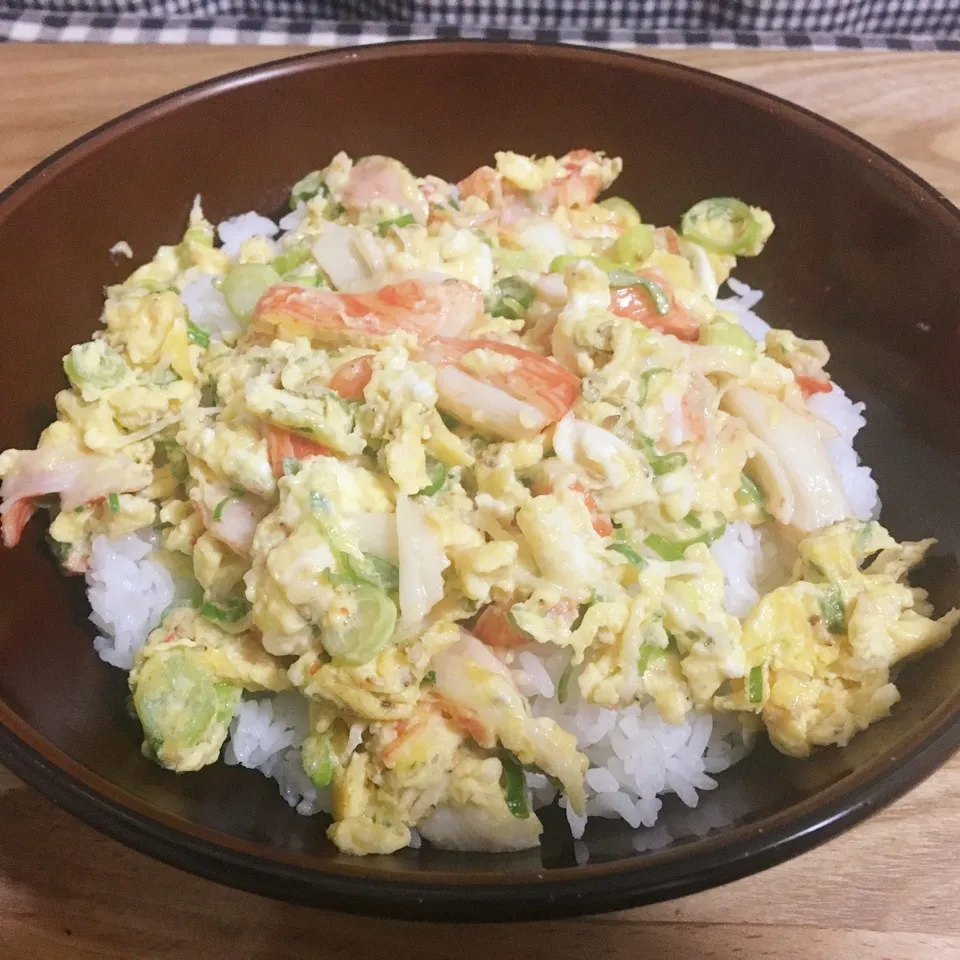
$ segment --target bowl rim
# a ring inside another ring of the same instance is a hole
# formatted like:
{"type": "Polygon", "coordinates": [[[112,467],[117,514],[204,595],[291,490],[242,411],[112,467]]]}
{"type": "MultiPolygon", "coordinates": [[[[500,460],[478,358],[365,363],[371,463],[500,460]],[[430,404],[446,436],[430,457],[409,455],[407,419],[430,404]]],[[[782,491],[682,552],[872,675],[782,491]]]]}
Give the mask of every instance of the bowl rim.
{"type": "MultiPolygon", "coordinates": [[[[372,873],[366,860],[341,856],[319,866],[310,856],[241,840],[161,811],[77,763],[32,728],[4,702],[0,701],[0,761],[62,808],[110,836],[157,859],[224,884],[294,902],[332,907],[349,912],[422,919],[514,920],[559,917],[615,910],[693,893],[765,869],[812,848],[852,826],[920,783],[960,747],[960,711],[948,699],[902,740],[899,751],[873,761],[869,778],[847,776],[785,810],[709,837],[635,857],[601,863],[501,874],[493,870],[431,873],[427,883],[387,871],[372,873]]],[[[0,193],[0,219],[4,219],[43,187],[47,176],[67,168],[103,145],[188,104],[273,77],[329,68],[346,62],[470,53],[494,56],[506,54],[593,61],[684,80],[779,115],[782,119],[883,173],[960,237],[960,212],[944,195],[903,164],[859,136],[805,108],[744,83],[683,64],[639,54],[558,43],[480,40],[397,41],[308,52],[267,61],[201,81],[144,103],[78,137],[31,168],[0,193]]]]}

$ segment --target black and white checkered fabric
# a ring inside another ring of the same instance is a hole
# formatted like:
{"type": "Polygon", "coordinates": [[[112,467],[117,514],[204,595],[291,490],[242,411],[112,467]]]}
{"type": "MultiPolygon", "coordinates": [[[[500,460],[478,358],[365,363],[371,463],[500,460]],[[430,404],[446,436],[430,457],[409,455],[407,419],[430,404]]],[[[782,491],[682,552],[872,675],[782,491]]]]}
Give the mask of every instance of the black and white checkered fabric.
{"type": "Polygon", "coordinates": [[[559,41],[614,47],[642,45],[837,49],[960,50],[960,0],[0,0],[0,40],[135,43],[283,44],[338,45],[412,38],[475,38],[559,41]]]}

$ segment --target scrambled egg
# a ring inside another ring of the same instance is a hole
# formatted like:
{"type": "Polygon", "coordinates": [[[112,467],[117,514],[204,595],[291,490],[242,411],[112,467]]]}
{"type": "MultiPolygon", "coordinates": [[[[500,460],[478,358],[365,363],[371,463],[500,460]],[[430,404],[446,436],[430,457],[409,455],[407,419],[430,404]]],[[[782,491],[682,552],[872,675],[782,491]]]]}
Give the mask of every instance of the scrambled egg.
{"type": "Polygon", "coordinates": [[[793,581],[763,597],[744,625],[743,642],[753,678],[728,698],[728,707],[759,712],[774,743],[787,754],[806,757],[814,746],[848,743],[855,734],[887,714],[900,697],[890,673],[899,662],[943,644],[960,620],[960,611],[952,611],[937,621],[923,591],[904,582],[910,569],[921,561],[933,541],[897,544],[877,522],[842,521],[800,542],[793,581]],[[865,557],[875,558],[863,566],[865,557]]]}
{"type": "Polygon", "coordinates": [[[924,593],[906,579],[933,541],[898,544],[875,522],[856,515],[824,446],[833,434],[806,401],[831,389],[826,346],[778,329],[755,341],[716,297],[740,256],[757,256],[774,229],[769,214],[732,198],[713,198],[690,208],[677,231],[647,224],[627,200],[597,200],[621,171],[622,161],[581,149],[559,158],[502,153],[458,184],[415,176],[395,159],[340,155],[295,185],[285,231],[220,246],[197,201],[184,237],[107,291],[102,329],[63,360],[70,387],[57,395],[57,417],[35,449],[1,454],[3,542],[12,547],[34,509],[50,508],[49,541],[67,572],[86,571],[94,539],[154,529],[160,558],[178,579],[178,597],[137,655],[129,682],[147,754],[169,770],[192,771],[217,760],[242,698],[289,691],[309,705],[309,725],[298,756],[317,790],[330,789],[333,843],[348,854],[389,853],[409,844],[414,828],[429,842],[452,849],[517,850],[538,844],[542,826],[531,806],[527,775],[547,776],[577,814],[584,810],[587,761],[574,736],[519,690],[513,669],[526,652],[556,664],[553,699],[616,709],[652,702],[668,723],[681,723],[693,711],[733,712],[750,729],[758,717],[779,750],[802,758],[816,747],[843,745],[894,706],[896,665],[944,642],[960,619],[958,610],[936,619],[924,593]],[[716,543],[733,524],[755,528],[795,557],[792,575],[765,584],[751,610],[732,610],[716,543]]]}

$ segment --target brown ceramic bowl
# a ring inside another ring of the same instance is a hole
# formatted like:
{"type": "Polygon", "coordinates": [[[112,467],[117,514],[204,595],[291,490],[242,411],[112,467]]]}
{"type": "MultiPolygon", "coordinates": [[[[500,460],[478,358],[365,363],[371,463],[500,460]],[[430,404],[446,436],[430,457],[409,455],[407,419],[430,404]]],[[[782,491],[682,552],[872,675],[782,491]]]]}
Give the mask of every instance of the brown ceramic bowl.
{"type": "MultiPolygon", "coordinates": [[[[930,187],[869,144],[796,107],[731,81],[663,62],[578,48],[442,42],[333,51],[256,67],[156,101],[99,129],[40,165],[0,196],[0,267],[3,406],[0,447],[31,446],[54,412],[53,395],[62,384],[61,356],[96,327],[104,285],[121,279],[130,264],[113,262],[106,252],[119,239],[129,241],[139,263],[179,236],[196,192],[213,220],[250,209],[278,211],[295,181],[336,152],[395,154],[415,169],[457,179],[503,147],[538,154],[589,145],[626,158],[619,188],[654,222],[674,222],[692,202],[709,195],[742,196],[773,211],[779,228],[763,257],[743,264],[742,277],[767,291],[763,313],[777,324],[830,340],[835,378],[869,406],[871,419],[858,444],[880,483],[887,523],[897,537],[937,536],[942,544],[924,574],[940,609],[960,600],[960,578],[953,558],[960,545],[957,389],[960,214],[930,187]]],[[[792,761],[765,747],[725,776],[694,815],[668,800],[662,820],[675,840],[646,853],[623,823],[592,823],[585,839],[590,861],[580,865],[559,816],[549,817],[543,849],[510,856],[459,855],[427,849],[361,860],[339,855],[324,838],[324,820],[297,817],[261,775],[220,765],[182,778],[163,772],[139,754],[139,729],[126,713],[124,676],[95,657],[81,583],[60,578],[42,544],[40,522],[33,522],[19,550],[0,553],[0,760],[67,809],[114,837],[170,863],[229,884],[293,901],[400,917],[479,919],[533,918],[615,909],[684,894],[762,869],[824,841],[915,785],[960,745],[960,643],[949,644],[902,673],[903,703],[845,750],[824,750],[807,762],[792,761]]]]}

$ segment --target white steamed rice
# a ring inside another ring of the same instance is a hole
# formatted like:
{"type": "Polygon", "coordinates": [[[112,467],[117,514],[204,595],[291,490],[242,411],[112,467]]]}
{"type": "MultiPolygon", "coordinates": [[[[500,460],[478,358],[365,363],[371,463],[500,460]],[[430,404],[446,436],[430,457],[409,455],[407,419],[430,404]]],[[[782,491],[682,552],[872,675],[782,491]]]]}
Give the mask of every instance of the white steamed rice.
{"type": "MultiPolygon", "coordinates": [[[[652,704],[612,710],[581,701],[576,683],[570,683],[568,700],[560,705],[554,695],[569,653],[553,648],[539,655],[528,649],[519,653],[511,670],[535,715],[551,717],[575,736],[591,763],[587,776],[587,817],[621,818],[634,827],[652,828],[637,835],[636,849],[654,849],[670,842],[670,834],[656,824],[664,795],[672,793],[691,809],[697,806],[699,792],[716,788],[714,776],[744,758],[750,748],[736,719],[694,713],[680,726],[666,723],[652,704]]],[[[166,568],[151,558],[156,535],[150,530],[116,540],[95,537],[87,580],[92,620],[101,632],[93,643],[102,659],[125,670],[175,596],[175,583],[166,568]]],[[[276,780],[283,798],[301,814],[309,815],[330,809],[329,790],[317,791],[304,773],[299,752],[307,731],[307,701],[293,691],[279,694],[246,696],[237,708],[223,756],[226,763],[254,769],[276,780]]],[[[776,586],[788,576],[792,557],[772,529],[735,522],[711,548],[725,575],[725,606],[734,616],[745,617],[762,593],[776,586]]],[[[809,404],[816,414],[833,425],[839,435],[828,442],[828,452],[857,517],[868,518],[878,513],[877,489],[868,468],[860,465],[852,441],[864,423],[863,404],[854,404],[836,384],[830,393],[813,396],[809,404]]],[[[223,330],[235,327],[220,293],[206,276],[186,284],[182,295],[194,321],[223,330]]],[[[254,235],[275,236],[279,229],[294,229],[304,215],[297,209],[278,224],[252,213],[233,218],[217,226],[224,248],[234,257],[242,243],[254,235]]],[[[752,311],[763,295],[736,280],[727,281],[734,295],[717,303],[735,315],[754,338],[762,341],[769,326],[752,311]]],[[[536,804],[550,803],[556,792],[543,775],[527,774],[536,804]]],[[[587,818],[577,817],[561,798],[574,838],[582,837],[587,818]]],[[[695,832],[705,832],[719,824],[705,817],[691,823],[695,832]]],[[[576,843],[577,859],[586,859],[586,846],[576,843]]],[[[356,725],[351,740],[359,745],[360,725],[356,725]]],[[[416,834],[410,846],[420,846],[416,834]]]]}
{"type": "Polygon", "coordinates": [[[89,568],[86,577],[88,598],[92,609],[90,618],[101,632],[94,640],[95,649],[103,660],[124,670],[130,670],[135,655],[175,597],[174,582],[166,567],[150,558],[155,545],[156,534],[150,530],[116,539],[98,536],[93,539],[89,568]]]}
{"type": "MultiPolygon", "coordinates": [[[[529,696],[534,716],[548,716],[577,738],[579,749],[588,756],[591,765],[586,777],[587,801],[586,818],[577,815],[561,798],[574,838],[582,837],[588,817],[621,818],[634,828],[654,826],[662,806],[661,795],[674,792],[689,808],[698,805],[698,791],[715,789],[717,783],[710,774],[720,773],[745,756],[749,748],[736,717],[722,718],[703,713],[690,715],[685,723],[674,725],[665,722],[653,704],[633,705],[617,711],[582,701],[576,682],[569,682],[567,700],[561,705],[553,694],[569,659],[569,652],[555,648],[543,658],[525,650],[519,654],[512,671],[520,689],[529,696]]],[[[539,806],[554,800],[555,791],[544,775],[529,773],[527,779],[539,806]]]]}
{"type": "Polygon", "coordinates": [[[296,692],[287,691],[280,694],[246,698],[241,703],[231,724],[229,737],[223,756],[225,763],[258,770],[266,776],[275,778],[284,799],[302,815],[330,811],[329,789],[317,791],[303,770],[300,754],[300,748],[308,732],[308,711],[305,699],[296,692]]]}
{"type": "MultiPolygon", "coordinates": [[[[212,277],[207,273],[198,272],[181,289],[179,295],[186,307],[191,321],[215,333],[239,332],[241,328],[212,277]]],[[[294,213],[284,217],[279,224],[252,211],[221,222],[216,229],[222,245],[221,249],[232,258],[236,258],[243,243],[257,236],[264,238],[275,252],[279,249],[273,239],[281,229],[290,229],[299,222],[294,213]]],[[[305,212],[298,215],[301,221],[305,212]]]]}
{"type": "Polygon", "coordinates": [[[180,297],[187,309],[190,321],[214,333],[239,332],[241,328],[226,302],[220,290],[215,286],[213,278],[207,274],[200,274],[184,285],[180,292],[180,297]]]}
{"type": "MultiPolygon", "coordinates": [[[[250,212],[225,220],[217,226],[217,233],[221,242],[223,251],[232,257],[236,257],[243,243],[255,236],[262,236],[268,239],[274,237],[280,229],[275,222],[254,212],[250,212]]],[[[271,244],[275,250],[277,245],[271,244]]]]}

